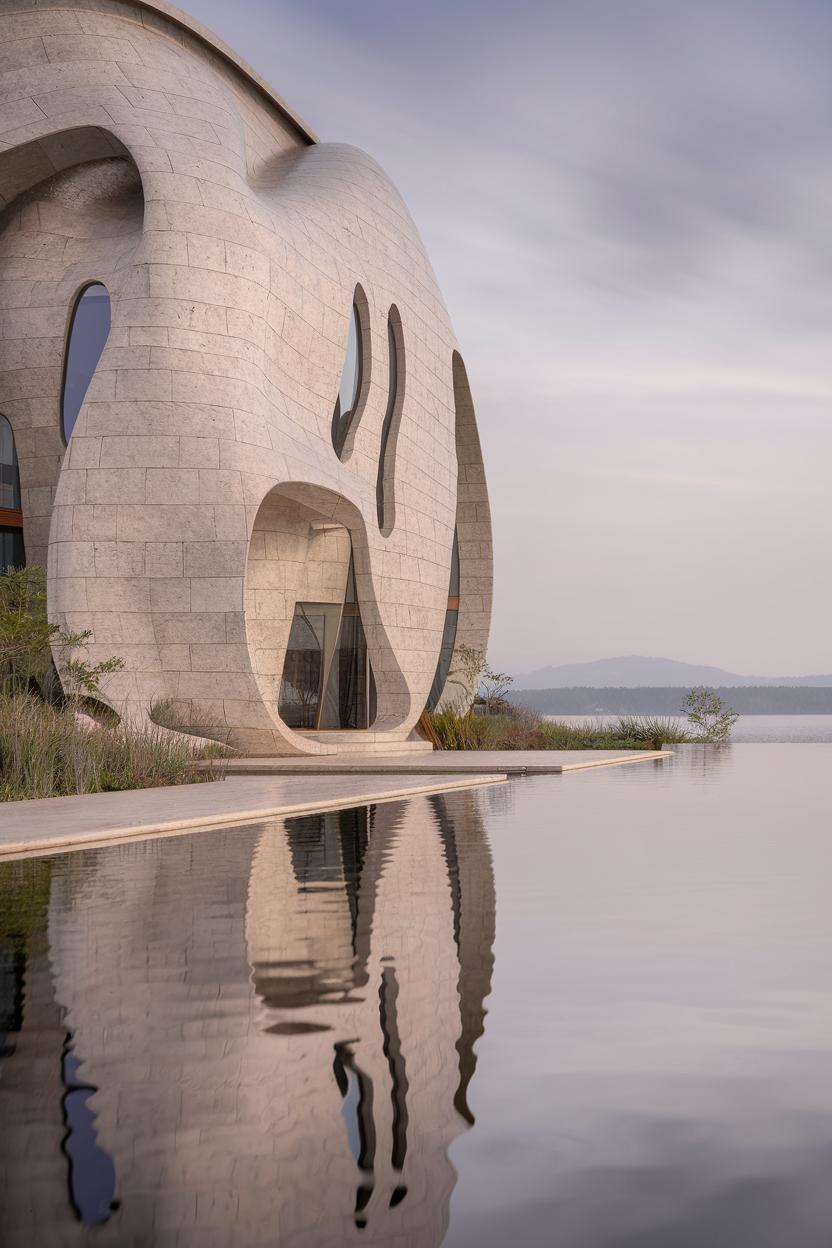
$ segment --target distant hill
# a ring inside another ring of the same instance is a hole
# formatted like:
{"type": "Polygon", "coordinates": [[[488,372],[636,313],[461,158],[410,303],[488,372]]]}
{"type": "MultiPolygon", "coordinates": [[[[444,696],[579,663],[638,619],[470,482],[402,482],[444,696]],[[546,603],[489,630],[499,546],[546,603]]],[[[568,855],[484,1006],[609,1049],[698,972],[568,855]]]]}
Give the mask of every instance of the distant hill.
{"type": "Polygon", "coordinates": [[[534,690],[581,687],[588,688],[689,687],[703,685],[715,687],[778,686],[801,687],[832,687],[832,674],[804,676],[765,677],[737,674],[719,668],[685,663],[671,659],[639,656],[623,656],[583,663],[549,666],[514,677],[515,690],[534,690]]]}

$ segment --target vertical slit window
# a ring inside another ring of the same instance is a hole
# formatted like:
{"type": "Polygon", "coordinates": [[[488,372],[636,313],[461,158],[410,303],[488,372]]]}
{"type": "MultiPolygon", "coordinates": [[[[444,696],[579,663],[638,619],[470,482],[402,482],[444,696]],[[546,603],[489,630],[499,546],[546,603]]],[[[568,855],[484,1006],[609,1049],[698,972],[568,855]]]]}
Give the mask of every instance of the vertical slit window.
{"type": "Polygon", "coordinates": [[[353,302],[344,364],[332,422],[332,444],[338,456],[342,454],[350,428],[354,419],[361,389],[363,364],[361,321],[357,304],[353,302]]]}
{"type": "Polygon", "coordinates": [[[397,429],[396,422],[401,410],[400,385],[403,361],[400,349],[400,323],[398,311],[393,305],[388,316],[388,395],[387,406],[381,434],[376,494],[378,523],[380,529],[392,528],[392,498],[387,497],[387,484],[392,485],[397,429]]]}
{"type": "Polygon", "coordinates": [[[64,439],[68,444],[89,386],[103,351],[111,327],[111,307],[109,293],[101,283],[92,283],[83,289],[77,299],[72,315],[66,348],[62,400],[62,423],[64,439]]]}

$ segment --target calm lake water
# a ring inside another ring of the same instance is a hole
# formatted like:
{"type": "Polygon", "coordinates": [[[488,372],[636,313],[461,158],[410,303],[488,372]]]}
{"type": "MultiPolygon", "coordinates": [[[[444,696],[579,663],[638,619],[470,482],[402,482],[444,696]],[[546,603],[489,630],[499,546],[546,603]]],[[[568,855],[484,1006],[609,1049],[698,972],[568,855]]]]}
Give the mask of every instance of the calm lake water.
{"type": "Polygon", "coordinates": [[[682,747],[671,761],[513,781],[505,786],[0,865],[0,1239],[4,1245],[378,1245],[602,1248],[829,1248],[832,1223],[832,836],[832,745],[682,747]]]}
{"type": "MultiPolygon", "coordinates": [[[[732,740],[737,743],[762,742],[832,742],[832,715],[745,715],[739,717],[732,731],[732,740]]],[[[604,716],[545,716],[546,719],[555,719],[568,724],[582,725],[596,723],[603,720],[604,716]]]]}

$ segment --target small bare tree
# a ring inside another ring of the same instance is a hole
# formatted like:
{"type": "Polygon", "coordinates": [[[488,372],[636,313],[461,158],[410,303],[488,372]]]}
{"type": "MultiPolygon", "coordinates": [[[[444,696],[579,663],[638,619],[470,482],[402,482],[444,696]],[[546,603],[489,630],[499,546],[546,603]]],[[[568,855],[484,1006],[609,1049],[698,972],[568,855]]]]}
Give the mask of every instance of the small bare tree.
{"type": "Polygon", "coordinates": [[[470,703],[475,697],[483,675],[487,667],[486,658],[482,651],[461,643],[454,651],[454,664],[449,671],[447,681],[448,685],[454,685],[463,690],[459,701],[470,703]]]}
{"type": "Polygon", "coordinates": [[[505,702],[505,697],[513,681],[513,677],[505,673],[493,671],[487,663],[480,677],[479,688],[479,693],[488,714],[492,714],[500,710],[505,702]]]}
{"type": "Polygon", "coordinates": [[[739,717],[713,690],[706,687],[694,687],[687,695],[683,703],[683,710],[692,726],[698,730],[699,739],[710,742],[726,742],[730,737],[731,729],[739,717]]]}

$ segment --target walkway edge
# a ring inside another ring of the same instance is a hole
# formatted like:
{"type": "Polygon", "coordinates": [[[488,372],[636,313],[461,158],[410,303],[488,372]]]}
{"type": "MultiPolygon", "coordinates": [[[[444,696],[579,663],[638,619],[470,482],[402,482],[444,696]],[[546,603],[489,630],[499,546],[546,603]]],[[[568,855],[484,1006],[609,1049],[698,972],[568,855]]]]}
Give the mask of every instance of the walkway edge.
{"type": "MultiPolygon", "coordinates": [[[[36,837],[16,840],[0,838],[0,861],[6,859],[41,856],[46,853],[67,852],[108,844],[176,835],[210,828],[238,826],[271,818],[313,814],[328,810],[345,809],[370,803],[379,804],[409,797],[497,784],[507,783],[507,777],[500,774],[478,775],[436,781],[435,785],[404,785],[393,790],[373,791],[371,785],[366,793],[351,794],[336,798],[326,798],[263,804],[244,810],[140,824],[118,824],[85,834],[71,833],[46,833],[36,837]]],[[[138,793],[147,793],[153,790],[134,790],[138,793]]],[[[93,800],[99,795],[87,795],[93,800]]]]}

